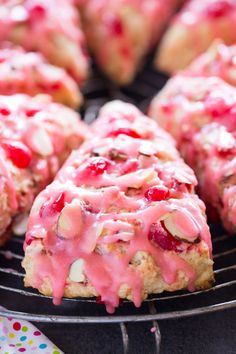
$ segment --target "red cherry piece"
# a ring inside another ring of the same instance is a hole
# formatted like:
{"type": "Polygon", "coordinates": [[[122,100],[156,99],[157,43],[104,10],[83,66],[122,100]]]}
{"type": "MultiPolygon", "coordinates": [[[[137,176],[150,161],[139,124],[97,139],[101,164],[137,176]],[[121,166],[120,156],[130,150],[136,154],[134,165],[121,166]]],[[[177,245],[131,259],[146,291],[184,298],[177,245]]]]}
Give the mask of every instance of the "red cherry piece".
{"type": "Polygon", "coordinates": [[[39,214],[41,218],[49,217],[53,216],[57,213],[61,212],[65,204],[65,193],[63,192],[58,195],[58,196],[52,203],[48,201],[41,207],[39,214]]]}
{"type": "Polygon", "coordinates": [[[172,251],[178,251],[178,246],[182,243],[176,239],[167,231],[162,222],[157,222],[159,223],[153,223],[150,228],[148,236],[148,239],[153,243],[157,245],[164,250],[172,251]]]}
{"type": "Polygon", "coordinates": [[[141,136],[135,131],[129,128],[119,128],[115,130],[110,133],[109,136],[111,136],[115,137],[121,134],[127,135],[134,138],[141,138],[141,136]]]}
{"type": "Polygon", "coordinates": [[[32,117],[39,112],[39,109],[30,109],[25,112],[25,113],[28,117],[32,117]]]}
{"type": "Polygon", "coordinates": [[[0,109],[0,114],[6,116],[10,115],[11,111],[7,108],[3,107],[1,108],[0,109]]]}
{"type": "Polygon", "coordinates": [[[90,161],[86,167],[86,169],[90,171],[92,174],[97,175],[102,175],[108,168],[110,164],[111,166],[111,162],[107,159],[100,157],[96,158],[95,158],[91,161],[90,161]]]}
{"type": "Polygon", "coordinates": [[[169,190],[164,186],[152,186],[154,187],[150,187],[145,193],[145,198],[150,202],[155,201],[159,201],[167,199],[169,195],[169,190]]]}
{"type": "Polygon", "coordinates": [[[35,20],[40,20],[45,16],[46,12],[46,10],[42,5],[38,4],[36,5],[32,7],[31,6],[30,12],[31,18],[35,20]]]}
{"type": "Polygon", "coordinates": [[[112,35],[119,36],[123,35],[123,31],[124,32],[122,23],[120,19],[116,17],[109,19],[108,25],[110,32],[112,35]]]}
{"type": "Polygon", "coordinates": [[[34,239],[33,237],[28,237],[25,242],[27,246],[28,245],[29,246],[31,244],[34,239]]]}
{"type": "Polygon", "coordinates": [[[218,18],[224,16],[230,11],[232,10],[232,6],[228,1],[224,0],[220,0],[218,1],[214,1],[208,5],[207,10],[207,15],[213,18],[218,18]]]}
{"type": "Polygon", "coordinates": [[[22,143],[17,141],[6,141],[2,143],[2,146],[6,152],[6,153],[8,157],[13,163],[16,167],[21,168],[26,168],[28,167],[30,163],[32,158],[32,154],[28,147],[22,143]]]}
{"type": "Polygon", "coordinates": [[[220,97],[208,97],[205,101],[205,108],[207,113],[212,115],[212,117],[216,118],[221,116],[229,112],[231,108],[232,107],[228,106],[224,99],[220,97]]]}
{"type": "Polygon", "coordinates": [[[217,147],[217,151],[219,156],[223,158],[228,158],[228,157],[236,154],[236,143],[235,146],[223,147],[225,148],[221,147],[217,147]]]}
{"type": "Polygon", "coordinates": [[[61,87],[61,82],[58,81],[54,83],[50,86],[51,90],[56,91],[60,89],[61,87]]]}

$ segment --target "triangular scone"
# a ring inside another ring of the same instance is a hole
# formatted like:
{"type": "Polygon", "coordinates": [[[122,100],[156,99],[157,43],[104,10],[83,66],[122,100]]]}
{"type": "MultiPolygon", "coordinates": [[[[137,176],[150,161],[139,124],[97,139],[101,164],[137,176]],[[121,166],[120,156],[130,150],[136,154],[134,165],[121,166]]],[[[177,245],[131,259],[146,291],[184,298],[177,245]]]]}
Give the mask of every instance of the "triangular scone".
{"type": "Polygon", "coordinates": [[[131,0],[104,0],[100,1],[94,0],[77,0],[82,16],[82,20],[89,47],[95,55],[96,61],[105,73],[115,82],[122,85],[131,82],[143,59],[153,45],[154,46],[161,34],[170,16],[175,10],[177,6],[181,1],[179,0],[131,0]]]}
{"type": "Polygon", "coordinates": [[[15,0],[11,1],[3,1],[0,5],[0,41],[8,40],[23,47],[28,51],[40,51],[50,63],[65,68],[80,84],[87,76],[88,62],[87,57],[84,53],[84,36],[80,28],[79,14],[73,4],[73,0],[15,0]]]}
{"type": "Polygon", "coordinates": [[[215,77],[186,77],[178,75],[170,80],[166,86],[152,101],[149,111],[149,115],[153,118],[163,127],[174,136],[177,141],[178,146],[183,156],[186,160],[196,171],[199,180],[201,196],[205,199],[208,204],[217,209],[222,219],[222,222],[229,232],[236,232],[236,189],[231,187],[235,184],[236,176],[235,140],[234,136],[236,129],[236,89],[219,78],[215,77]],[[218,127],[208,126],[214,122],[218,127]]]}
{"type": "Polygon", "coordinates": [[[222,39],[228,45],[236,43],[236,31],[234,30],[236,23],[236,2],[233,0],[190,0],[180,12],[180,13],[175,16],[163,38],[159,47],[155,62],[156,67],[160,70],[171,74],[181,69],[183,69],[188,65],[200,54],[207,50],[213,41],[218,38],[222,39]]]}
{"type": "Polygon", "coordinates": [[[212,45],[207,51],[194,60],[192,64],[180,73],[182,74],[195,77],[200,76],[204,76],[208,77],[212,76],[216,76],[221,78],[228,83],[236,87],[236,45],[228,46],[221,41],[216,40],[212,45]]]}
{"type": "Polygon", "coordinates": [[[22,265],[26,269],[25,285],[34,287],[44,294],[53,295],[55,304],[59,304],[62,297],[84,297],[99,296],[110,313],[119,305],[119,298],[129,298],[139,307],[142,300],[150,294],[187,288],[190,290],[207,288],[211,285],[213,278],[211,254],[211,239],[205,216],[205,208],[203,203],[194,192],[196,179],[192,171],[179,156],[172,138],[152,120],[146,117],[132,105],[117,101],[108,104],[102,108],[98,119],[92,128],[96,136],[83,144],[80,149],[74,152],[60,171],[53,183],[37,197],[31,211],[25,245],[25,257],[22,265]]]}
{"type": "Polygon", "coordinates": [[[41,189],[51,182],[58,170],[69,154],[73,149],[78,147],[85,139],[89,135],[87,127],[84,123],[80,121],[77,113],[70,109],[57,103],[53,103],[50,96],[42,95],[32,97],[21,94],[9,96],[0,96],[0,124],[1,128],[0,145],[1,190],[0,199],[0,245],[4,242],[5,238],[4,232],[13,221],[17,221],[16,229],[22,218],[30,209],[34,199],[41,189]]]}
{"type": "Polygon", "coordinates": [[[10,47],[8,48],[0,49],[0,95],[11,95],[17,93],[25,93],[33,96],[39,93],[45,93],[50,95],[54,101],[62,103],[74,108],[78,108],[82,100],[82,96],[76,83],[68,74],[64,69],[55,66],[48,63],[40,53],[32,52],[26,52],[21,48],[17,47],[17,48],[10,47]]]}

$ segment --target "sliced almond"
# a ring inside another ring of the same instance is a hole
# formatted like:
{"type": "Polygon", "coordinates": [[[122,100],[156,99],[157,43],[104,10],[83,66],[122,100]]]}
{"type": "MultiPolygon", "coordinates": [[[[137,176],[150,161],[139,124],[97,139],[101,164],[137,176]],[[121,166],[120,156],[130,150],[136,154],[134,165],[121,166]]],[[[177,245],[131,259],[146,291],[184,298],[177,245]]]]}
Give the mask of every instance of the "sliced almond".
{"type": "Polygon", "coordinates": [[[52,143],[49,135],[46,131],[46,130],[42,128],[35,129],[32,134],[30,140],[30,145],[31,147],[34,151],[35,152],[43,156],[49,156],[54,153],[52,152],[54,151],[52,143]]]}
{"type": "Polygon", "coordinates": [[[178,239],[182,240],[186,242],[193,243],[197,242],[199,238],[199,229],[197,225],[194,221],[192,217],[185,212],[184,211],[174,210],[165,217],[163,221],[166,228],[169,231],[172,236],[178,239]]]}
{"type": "Polygon", "coordinates": [[[81,234],[83,223],[83,218],[81,205],[81,201],[77,199],[74,199],[70,204],[66,204],[65,206],[62,210],[58,219],[57,228],[57,233],[60,238],[67,239],[72,239],[79,236],[81,234]]]}
{"type": "Polygon", "coordinates": [[[16,218],[14,221],[12,229],[14,234],[17,235],[23,235],[25,234],[27,229],[28,219],[29,215],[27,214],[22,214],[24,215],[19,218],[16,218]]]}
{"type": "Polygon", "coordinates": [[[140,146],[139,150],[139,153],[142,155],[150,157],[151,156],[155,154],[156,153],[156,149],[154,148],[153,144],[148,141],[146,141],[140,146]]]}
{"type": "Polygon", "coordinates": [[[69,278],[71,281],[78,282],[83,282],[85,281],[84,268],[84,260],[82,259],[78,259],[71,265],[69,273],[69,278]]]}

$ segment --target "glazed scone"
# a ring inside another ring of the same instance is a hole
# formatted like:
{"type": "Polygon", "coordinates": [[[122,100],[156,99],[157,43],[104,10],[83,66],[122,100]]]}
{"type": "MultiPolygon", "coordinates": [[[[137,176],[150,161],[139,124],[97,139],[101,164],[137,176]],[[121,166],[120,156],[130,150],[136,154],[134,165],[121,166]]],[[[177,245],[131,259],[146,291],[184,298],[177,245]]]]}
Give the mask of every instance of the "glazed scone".
{"type": "Polygon", "coordinates": [[[151,48],[155,45],[157,41],[160,37],[167,22],[171,15],[176,9],[181,0],[151,0],[147,1],[143,0],[99,0],[76,0],[81,11],[83,25],[87,39],[88,44],[95,56],[97,62],[102,69],[112,80],[118,84],[123,85],[131,82],[143,59],[151,48]]]}
{"type": "Polygon", "coordinates": [[[187,77],[179,75],[170,79],[165,88],[152,100],[149,111],[149,115],[153,118],[164,128],[174,136],[184,159],[195,169],[199,182],[201,195],[206,202],[218,210],[225,227],[230,233],[236,230],[235,220],[236,216],[232,217],[232,213],[235,215],[236,209],[231,202],[235,198],[236,188],[231,189],[235,183],[235,176],[234,158],[231,162],[235,150],[228,151],[227,143],[229,138],[231,145],[236,129],[236,121],[235,117],[236,103],[236,89],[219,78],[215,77],[187,77]],[[225,158],[221,157],[224,152],[218,154],[217,149],[218,144],[223,146],[219,150],[224,150],[224,144],[226,148],[225,158]],[[225,203],[232,204],[232,212],[225,212],[225,203]],[[210,123],[217,123],[217,127],[213,129],[210,123]],[[231,188],[230,197],[225,197],[231,188]],[[209,138],[205,138],[209,132],[209,138]],[[216,156],[212,155],[214,150],[216,156]]]}
{"type": "Polygon", "coordinates": [[[205,202],[215,208],[218,212],[224,226],[230,233],[236,233],[236,129],[234,133],[230,133],[224,126],[216,123],[212,123],[206,125],[201,131],[194,136],[193,143],[195,158],[193,161],[193,166],[199,181],[198,187],[201,195],[205,202]]]}
{"type": "Polygon", "coordinates": [[[80,105],[82,100],[82,96],[76,83],[67,73],[64,69],[52,65],[47,62],[40,53],[32,52],[25,52],[21,47],[11,47],[13,46],[0,49],[0,95],[10,95],[18,93],[24,93],[33,96],[39,93],[44,93],[52,96],[53,100],[69,106],[73,108],[78,108],[80,105]]]}
{"type": "Polygon", "coordinates": [[[194,60],[185,70],[181,72],[181,75],[193,76],[195,77],[200,76],[204,76],[209,77],[214,76],[222,78],[225,81],[233,86],[236,86],[236,45],[229,46],[225,45],[222,41],[216,40],[207,51],[194,60]]]}
{"type": "Polygon", "coordinates": [[[71,151],[79,146],[89,134],[86,126],[80,121],[77,113],[68,108],[56,103],[52,102],[50,96],[44,95],[35,96],[34,98],[23,94],[8,96],[0,96],[0,127],[1,131],[0,144],[0,155],[1,177],[0,185],[1,189],[0,202],[0,244],[4,243],[5,237],[4,233],[13,221],[20,222],[22,217],[30,210],[34,199],[38,192],[51,182],[60,167],[71,151]]]}
{"type": "MultiPolygon", "coordinates": [[[[234,131],[236,127],[235,113],[236,105],[236,89],[232,86],[228,84],[220,78],[214,77],[190,77],[181,75],[177,75],[168,81],[164,88],[153,98],[150,105],[148,114],[155,120],[176,139],[178,147],[181,149],[182,154],[186,157],[188,152],[183,149],[189,142],[191,143],[193,135],[209,122],[217,122],[227,127],[230,131],[234,131]]],[[[190,150],[191,153],[191,145],[190,150]]]]}
{"type": "Polygon", "coordinates": [[[188,65],[200,54],[207,50],[214,40],[218,38],[222,39],[226,44],[230,45],[236,43],[236,33],[233,29],[236,23],[236,4],[235,0],[206,0],[202,1],[196,0],[189,0],[180,12],[176,15],[167,31],[163,37],[156,56],[155,64],[158,69],[167,73],[172,74],[179,70],[183,69],[188,65]]]}
{"type": "Polygon", "coordinates": [[[0,5],[0,41],[8,41],[21,46],[28,51],[36,51],[41,52],[48,61],[52,64],[66,69],[76,80],[79,84],[87,77],[88,65],[88,59],[84,52],[85,39],[83,33],[80,28],[80,21],[78,12],[74,6],[73,0],[15,0],[13,1],[2,1],[0,5]]]}
{"type": "Polygon", "coordinates": [[[98,119],[92,128],[98,137],[88,140],[70,156],[52,184],[38,195],[31,210],[24,248],[25,256],[23,263],[26,272],[25,285],[34,287],[44,294],[53,296],[55,304],[59,304],[62,297],[84,297],[99,296],[110,313],[119,305],[119,298],[131,299],[137,307],[149,294],[188,288],[191,291],[210,287],[213,279],[211,252],[211,239],[205,216],[205,206],[193,191],[197,181],[193,172],[180,157],[170,136],[152,121],[131,105],[115,101],[102,108],[98,119]]]}

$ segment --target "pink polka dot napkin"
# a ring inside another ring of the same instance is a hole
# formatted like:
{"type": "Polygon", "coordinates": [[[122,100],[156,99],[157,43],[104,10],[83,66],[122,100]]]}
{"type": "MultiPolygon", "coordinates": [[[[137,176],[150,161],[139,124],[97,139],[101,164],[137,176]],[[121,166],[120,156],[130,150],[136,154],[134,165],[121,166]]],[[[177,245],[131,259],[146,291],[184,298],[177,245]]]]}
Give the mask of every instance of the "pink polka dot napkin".
{"type": "Polygon", "coordinates": [[[38,330],[35,326],[28,322],[23,320],[17,320],[1,317],[0,318],[0,354],[18,354],[23,353],[28,354],[63,354],[63,352],[59,349],[44,335],[38,330]]]}

